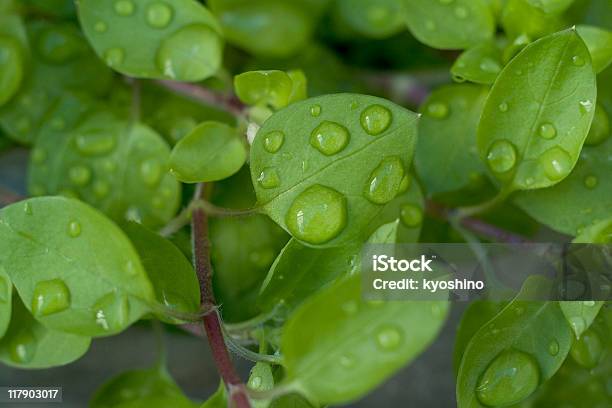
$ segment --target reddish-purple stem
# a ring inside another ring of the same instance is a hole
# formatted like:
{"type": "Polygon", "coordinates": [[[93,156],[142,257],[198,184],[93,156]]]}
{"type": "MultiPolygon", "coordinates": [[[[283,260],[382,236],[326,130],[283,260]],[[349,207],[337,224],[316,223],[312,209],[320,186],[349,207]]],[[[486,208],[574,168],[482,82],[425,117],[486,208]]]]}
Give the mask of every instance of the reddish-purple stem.
{"type": "Polygon", "coordinates": [[[194,84],[167,80],[160,80],[156,82],[163,87],[176,93],[181,94],[210,106],[219,107],[238,117],[242,116],[245,107],[235,96],[231,95],[222,94],[194,84]]]}

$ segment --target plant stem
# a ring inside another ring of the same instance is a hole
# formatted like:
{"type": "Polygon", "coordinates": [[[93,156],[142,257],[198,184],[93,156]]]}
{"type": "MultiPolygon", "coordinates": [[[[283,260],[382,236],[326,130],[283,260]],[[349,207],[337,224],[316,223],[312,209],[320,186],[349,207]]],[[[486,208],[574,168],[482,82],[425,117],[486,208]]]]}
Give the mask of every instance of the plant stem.
{"type": "MultiPolygon", "coordinates": [[[[210,347],[219,373],[228,389],[230,398],[236,408],[247,408],[251,407],[245,386],[235,370],[226,345],[219,314],[215,311],[204,316],[203,321],[210,347]]],[[[210,261],[210,244],[208,238],[208,218],[204,209],[199,206],[194,206],[192,216],[192,238],[194,258],[194,263],[200,286],[201,301],[203,306],[214,306],[216,302],[212,286],[212,267],[210,261]]],[[[204,197],[204,184],[199,184],[196,189],[194,200],[198,200],[204,197]]]]}
{"type": "Polygon", "coordinates": [[[485,212],[491,209],[504,202],[509,195],[514,191],[508,188],[502,190],[491,199],[482,203],[476,205],[465,207],[461,207],[456,209],[454,214],[453,214],[456,218],[461,219],[485,212]]]}
{"type": "Polygon", "coordinates": [[[176,93],[181,94],[210,106],[219,107],[239,118],[244,116],[244,106],[234,95],[227,95],[213,91],[191,83],[185,83],[167,80],[159,80],[155,82],[165,88],[176,93]]]}

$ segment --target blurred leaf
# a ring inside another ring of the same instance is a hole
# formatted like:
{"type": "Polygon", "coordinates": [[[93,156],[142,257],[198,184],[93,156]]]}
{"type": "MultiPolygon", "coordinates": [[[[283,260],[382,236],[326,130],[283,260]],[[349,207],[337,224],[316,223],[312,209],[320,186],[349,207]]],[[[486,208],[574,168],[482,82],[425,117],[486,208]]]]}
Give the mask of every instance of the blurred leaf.
{"type": "Polygon", "coordinates": [[[503,67],[501,51],[496,42],[486,42],[470,48],[463,52],[457,59],[451,68],[451,72],[455,80],[461,82],[465,80],[481,84],[492,84],[500,73],[503,67]]]}
{"type": "Polygon", "coordinates": [[[603,71],[608,66],[612,63],[612,31],[607,30],[592,26],[580,25],[575,28],[584,41],[591,55],[593,66],[596,73],[603,71]]]}
{"type": "Polygon", "coordinates": [[[365,36],[373,38],[384,38],[395,34],[404,29],[405,13],[403,4],[401,0],[339,0],[336,4],[338,12],[343,20],[355,31],[365,36]]]}
{"type": "Polygon", "coordinates": [[[13,286],[10,278],[2,266],[0,264],[0,340],[4,335],[8,328],[11,318],[12,302],[13,286]]]}
{"type": "Polygon", "coordinates": [[[563,15],[554,13],[547,13],[542,9],[531,4],[534,0],[507,0],[507,1],[502,11],[501,24],[508,37],[512,40],[522,35],[525,35],[534,40],[561,30],[568,26],[563,15]]]}

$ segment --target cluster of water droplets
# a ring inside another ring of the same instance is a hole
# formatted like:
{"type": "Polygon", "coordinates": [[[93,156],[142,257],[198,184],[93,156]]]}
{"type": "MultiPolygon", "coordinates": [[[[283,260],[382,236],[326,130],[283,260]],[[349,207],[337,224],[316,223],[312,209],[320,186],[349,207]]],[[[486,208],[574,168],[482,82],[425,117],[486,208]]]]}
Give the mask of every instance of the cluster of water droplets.
{"type": "MultiPolygon", "coordinates": [[[[453,7],[452,13],[454,17],[460,20],[466,20],[470,15],[469,9],[461,4],[454,4],[456,3],[461,3],[454,0],[438,0],[439,3],[444,6],[453,7]]],[[[428,31],[435,31],[438,27],[435,21],[431,19],[427,19],[424,23],[425,27],[428,31]]]]}

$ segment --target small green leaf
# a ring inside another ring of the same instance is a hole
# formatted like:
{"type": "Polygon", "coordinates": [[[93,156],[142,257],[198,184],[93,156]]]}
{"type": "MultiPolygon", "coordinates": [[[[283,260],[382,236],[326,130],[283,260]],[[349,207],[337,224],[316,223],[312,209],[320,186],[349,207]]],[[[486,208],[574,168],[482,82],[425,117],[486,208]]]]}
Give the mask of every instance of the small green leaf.
{"type": "Polygon", "coordinates": [[[578,243],[592,243],[607,244],[612,242],[612,218],[608,218],[601,221],[596,222],[590,226],[583,229],[573,242],[578,243]]]}
{"type": "Polygon", "coordinates": [[[547,13],[553,14],[560,13],[566,10],[575,0],[526,0],[529,4],[542,10],[547,13]]]}
{"type": "Polygon", "coordinates": [[[494,19],[491,9],[481,0],[467,0],[443,1],[445,2],[426,0],[403,0],[408,28],[417,39],[425,44],[435,48],[444,49],[464,49],[491,39],[494,33],[495,25],[494,19]]]}
{"type": "Polygon", "coordinates": [[[17,40],[8,36],[0,34],[0,106],[4,105],[13,97],[20,87],[23,78],[24,70],[24,61],[23,52],[17,40]]]}
{"type": "Polygon", "coordinates": [[[399,32],[404,28],[405,14],[404,5],[401,0],[339,0],[336,5],[339,14],[346,23],[354,30],[360,34],[372,38],[384,38],[389,37],[399,32]]]}
{"type": "Polygon", "coordinates": [[[49,328],[89,336],[103,336],[118,333],[149,311],[149,304],[155,301],[154,291],[140,262],[138,255],[123,232],[99,212],[76,200],[58,197],[43,197],[20,202],[4,208],[0,212],[0,263],[11,266],[7,271],[26,306],[40,322],[49,328]]]}
{"type": "Polygon", "coordinates": [[[603,301],[560,301],[560,306],[563,313],[574,333],[578,340],[582,335],[592,324],[604,303],[603,301]]]}
{"type": "Polygon", "coordinates": [[[288,104],[290,95],[292,91],[293,82],[286,72],[275,70],[267,71],[251,71],[240,74],[234,77],[234,86],[236,94],[241,101],[249,105],[269,105],[276,109],[282,108],[288,104]]]}
{"type": "Polygon", "coordinates": [[[612,137],[599,146],[585,146],[582,150],[579,161],[570,175],[560,183],[550,188],[525,192],[519,192],[514,198],[515,203],[532,217],[555,230],[574,236],[582,232],[586,233],[586,228],[596,221],[608,218],[612,210],[612,179],[608,176],[612,170],[612,162],[608,159],[612,153],[612,137]]]}
{"type": "Polygon", "coordinates": [[[166,408],[170,407],[177,408],[194,408],[198,406],[188,399],[163,367],[155,367],[150,369],[127,371],[111,379],[97,390],[90,403],[90,408],[166,408]]]}
{"type": "Polygon", "coordinates": [[[4,335],[8,328],[11,318],[12,302],[13,286],[10,278],[2,266],[0,264],[0,340],[4,335]]]}
{"type": "Polygon", "coordinates": [[[338,94],[314,98],[293,104],[270,117],[259,131],[251,149],[251,172],[259,205],[276,222],[298,239],[308,245],[338,246],[367,237],[376,228],[367,227],[382,211],[385,204],[393,200],[400,192],[404,178],[408,173],[416,140],[417,115],[383,99],[355,94],[338,94]]]}
{"type": "Polygon", "coordinates": [[[289,104],[292,103],[307,99],[308,95],[308,82],[307,78],[305,74],[302,70],[297,69],[287,71],[287,75],[289,76],[292,81],[292,88],[291,93],[289,97],[289,104]]]}
{"type": "Polygon", "coordinates": [[[247,383],[247,387],[252,390],[261,392],[270,390],[274,387],[274,383],[275,383],[271,365],[267,363],[259,362],[253,366],[250,372],[249,378],[247,383]]]}
{"type": "Polygon", "coordinates": [[[37,369],[54,367],[68,364],[78,359],[86,353],[91,343],[91,338],[54,330],[44,326],[33,318],[18,296],[13,296],[12,305],[12,318],[7,332],[0,340],[0,361],[7,365],[25,369],[37,369]]]}
{"type": "Polygon", "coordinates": [[[247,155],[245,144],[235,128],[222,123],[209,121],[199,125],[177,143],[170,156],[170,170],[178,180],[187,183],[193,183],[215,181],[227,178],[239,171],[245,162],[247,155]]]}
{"type": "Polygon", "coordinates": [[[600,144],[608,138],[611,134],[610,123],[608,115],[604,107],[599,103],[596,106],[593,121],[586,140],[585,141],[585,145],[596,145],[600,144]]]}
{"type": "Polygon", "coordinates": [[[551,34],[568,26],[563,15],[555,13],[547,13],[540,8],[530,4],[530,0],[507,0],[507,1],[502,11],[501,24],[508,37],[512,40],[520,36],[524,35],[533,40],[551,34]]]}
{"type": "Polygon", "coordinates": [[[178,248],[173,244],[159,235],[134,222],[129,222],[124,225],[123,229],[139,254],[146,272],[154,287],[158,302],[179,313],[198,313],[200,305],[200,290],[198,280],[192,265],[178,248]]]}
{"type": "Polygon", "coordinates": [[[164,78],[183,81],[199,81],[214,75],[218,70],[221,64],[223,44],[221,37],[221,29],[212,14],[199,2],[192,0],[174,0],[171,4],[164,2],[152,2],[145,0],[125,0],[100,2],[96,0],[81,0],[78,8],[80,21],[87,38],[98,55],[108,66],[121,73],[135,77],[152,78],[164,78]]]}
{"type": "Polygon", "coordinates": [[[597,27],[585,25],[578,25],[576,29],[578,33],[584,41],[591,55],[594,70],[597,74],[602,71],[612,63],[612,31],[597,27]]]}
{"type": "Polygon", "coordinates": [[[457,380],[457,403],[459,408],[510,405],[522,401],[534,392],[541,381],[549,379],[559,368],[568,354],[572,341],[572,335],[557,302],[538,302],[522,300],[531,298],[536,291],[550,290],[549,284],[540,278],[532,278],[526,281],[519,295],[474,335],[465,349],[457,380]]]}
{"type": "Polygon", "coordinates": [[[506,66],[497,79],[486,101],[478,130],[478,151],[494,176],[501,181],[506,191],[527,190],[552,186],[568,176],[576,163],[590,126],[594,113],[596,93],[595,77],[586,46],[574,30],[570,29],[543,38],[529,45],[506,66]]]}
{"type": "Polygon", "coordinates": [[[417,151],[415,157],[415,166],[420,179],[429,194],[459,190],[475,180],[486,171],[478,156],[476,149],[476,133],[480,117],[488,91],[485,87],[466,84],[450,85],[439,88],[431,94],[420,109],[423,115],[419,124],[419,137],[417,143],[417,151]]]}
{"type": "Polygon", "coordinates": [[[361,297],[361,276],[355,273],[318,293],[300,306],[284,326],[281,349],[287,374],[286,382],[294,385],[308,396],[322,404],[342,404],[356,399],[366,394],[422,352],[438,333],[445,320],[449,303],[421,301],[409,302],[364,302],[361,297]]]}
{"type": "Polygon", "coordinates": [[[463,52],[457,59],[451,68],[451,72],[455,80],[461,82],[465,80],[481,84],[492,84],[500,73],[503,67],[501,50],[493,41],[480,44],[470,48],[463,52]]]}

